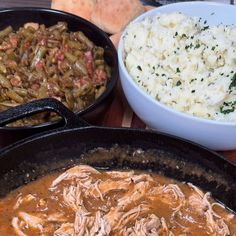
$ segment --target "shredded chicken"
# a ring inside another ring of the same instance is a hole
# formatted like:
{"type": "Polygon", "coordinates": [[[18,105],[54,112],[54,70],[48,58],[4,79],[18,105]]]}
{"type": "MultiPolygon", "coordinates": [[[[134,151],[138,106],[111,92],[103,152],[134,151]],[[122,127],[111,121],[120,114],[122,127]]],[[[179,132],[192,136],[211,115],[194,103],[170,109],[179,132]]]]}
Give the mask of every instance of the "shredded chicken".
{"type": "Polygon", "coordinates": [[[53,182],[51,186],[52,188],[59,184],[61,181],[66,180],[78,179],[79,180],[83,179],[84,180],[88,179],[89,175],[94,174],[100,174],[100,172],[93,168],[89,166],[85,165],[79,165],[81,166],[76,166],[68,170],[62,174],[56,179],[53,182]]]}
{"type": "Polygon", "coordinates": [[[158,232],[159,228],[160,230],[161,224],[160,220],[156,215],[152,214],[150,215],[149,215],[145,218],[141,218],[140,220],[136,220],[135,223],[136,224],[132,227],[126,228],[126,227],[122,230],[122,234],[125,236],[155,236],[159,235],[158,232]]]}
{"type": "Polygon", "coordinates": [[[16,235],[21,236],[28,236],[22,231],[21,227],[22,228],[20,225],[20,221],[18,217],[13,217],[12,221],[12,225],[14,230],[16,234],[16,235]]]}
{"type": "Polygon", "coordinates": [[[167,181],[159,182],[157,177],[141,173],[139,174],[132,171],[108,171],[104,174],[89,166],[83,165],[76,166],[66,171],[48,184],[48,192],[49,196],[45,198],[36,194],[18,194],[12,208],[14,213],[11,223],[13,230],[12,235],[21,236],[30,236],[34,235],[49,236],[107,236],[111,235],[118,236],[181,236],[198,235],[221,236],[236,235],[233,231],[236,227],[232,224],[236,224],[235,215],[227,211],[223,205],[212,200],[210,193],[205,193],[194,185],[189,183],[183,189],[179,184],[167,181]],[[36,207],[33,211],[29,211],[25,210],[29,204],[36,207]]]}
{"type": "Polygon", "coordinates": [[[19,218],[21,218],[25,223],[27,227],[29,227],[40,230],[41,233],[43,230],[43,226],[44,220],[39,217],[32,215],[29,214],[24,212],[19,212],[19,218]]]}
{"type": "Polygon", "coordinates": [[[21,204],[24,204],[36,199],[35,196],[31,195],[33,194],[29,194],[27,195],[24,197],[23,197],[20,195],[17,199],[16,203],[14,207],[14,209],[18,209],[21,204]]]}
{"type": "Polygon", "coordinates": [[[60,228],[59,228],[54,232],[54,236],[74,236],[74,230],[73,223],[65,223],[61,225],[60,228]]]}
{"type": "Polygon", "coordinates": [[[150,187],[149,182],[140,182],[138,183],[126,193],[123,197],[118,200],[118,207],[122,208],[123,209],[127,208],[128,206],[134,202],[136,202],[140,200],[141,198],[145,197],[145,196],[147,192],[150,187]]]}
{"type": "Polygon", "coordinates": [[[127,212],[122,214],[121,218],[120,219],[117,224],[118,225],[114,225],[114,229],[118,230],[118,231],[122,230],[122,228],[131,222],[135,222],[136,219],[142,214],[147,214],[150,210],[151,209],[147,206],[142,204],[138,206],[134,208],[133,208],[127,212]]]}

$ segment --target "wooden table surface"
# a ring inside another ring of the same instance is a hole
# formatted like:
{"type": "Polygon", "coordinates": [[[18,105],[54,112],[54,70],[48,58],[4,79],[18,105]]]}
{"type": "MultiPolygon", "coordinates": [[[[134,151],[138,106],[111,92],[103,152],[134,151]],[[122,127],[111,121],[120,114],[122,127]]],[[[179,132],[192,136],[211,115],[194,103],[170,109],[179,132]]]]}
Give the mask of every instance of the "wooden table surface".
{"type": "MultiPolygon", "coordinates": [[[[121,127],[142,128],[146,128],[146,126],[132,111],[128,105],[126,101],[120,88],[119,87],[110,107],[104,115],[104,116],[99,118],[97,124],[104,126],[113,127],[118,127],[123,126],[121,127]]],[[[0,8],[17,7],[50,7],[51,1],[52,0],[0,0],[0,8]]],[[[236,150],[235,151],[219,152],[228,159],[236,163],[236,150]]]]}

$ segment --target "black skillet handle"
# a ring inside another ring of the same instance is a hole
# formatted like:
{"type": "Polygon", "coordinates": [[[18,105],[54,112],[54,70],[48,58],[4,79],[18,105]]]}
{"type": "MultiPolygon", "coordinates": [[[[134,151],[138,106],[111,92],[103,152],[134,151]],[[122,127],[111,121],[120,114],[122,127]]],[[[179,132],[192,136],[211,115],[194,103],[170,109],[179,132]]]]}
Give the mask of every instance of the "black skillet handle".
{"type": "Polygon", "coordinates": [[[51,111],[56,113],[63,118],[65,124],[63,128],[83,127],[88,126],[88,123],[83,120],[79,118],[63,104],[57,100],[53,98],[46,98],[38,100],[37,100],[11,108],[5,111],[1,112],[0,113],[0,127],[4,126],[17,120],[31,116],[38,113],[47,111],[51,111]]]}

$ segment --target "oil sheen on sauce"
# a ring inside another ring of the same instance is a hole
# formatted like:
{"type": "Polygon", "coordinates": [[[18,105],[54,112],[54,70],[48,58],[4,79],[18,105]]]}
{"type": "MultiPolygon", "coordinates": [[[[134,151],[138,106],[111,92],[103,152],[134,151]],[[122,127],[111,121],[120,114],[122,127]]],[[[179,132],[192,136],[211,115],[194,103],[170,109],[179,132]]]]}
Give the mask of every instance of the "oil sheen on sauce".
{"type": "Polygon", "coordinates": [[[150,236],[159,235],[167,236],[180,235],[209,235],[219,236],[236,235],[236,216],[222,205],[212,199],[209,193],[205,193],[192,184],[181,183],[165,177],[150,173],[131,171],[100,171],[86,165],[78,165],[62,173],[48,175],[17,189],[0,201],[0,236],[31,236],[35,235],[46,236],[53,235],[57,236],[98,235],[150,236]]]}

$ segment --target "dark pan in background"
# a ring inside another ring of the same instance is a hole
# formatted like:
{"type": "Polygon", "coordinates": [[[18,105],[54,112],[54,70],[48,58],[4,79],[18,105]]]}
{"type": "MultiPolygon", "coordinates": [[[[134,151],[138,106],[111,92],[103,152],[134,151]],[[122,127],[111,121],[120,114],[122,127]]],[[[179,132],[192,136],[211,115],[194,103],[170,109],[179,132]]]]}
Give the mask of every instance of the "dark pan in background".
{"type": "Polygon", "coordinates": [[[0,196],[2,197],[14,189],[39,177],[50,173],[56,170],[61,170],[79,163],[88,164],[95,167],[114,169],[120,169],[127,168],[137,170],[152,171],[180,181],[190,182],[206,191],[210,191],[215,199],[223,203],[232,210],[236,211],[236,165],[226,160],[221,156],[203,147],[172,136],[160,133],[143,130],[139,130],[124,128],[106,128],[91,126],[76,116],[59,102],[53,99],[43,99],[12,109],[0,114],[0,126],[4,125],[8,123],[41,111],[49,110],[57,113],[62,116],[65,121],[66,126],[57,130],[42,133],[21,141],[10,146],[0,151],[0,196]],[[155,153],[155,158],[150,158],[144,157],[136,159],[130,153],[126,159],[119,156],[111,156],[106,158],[92,159],[81,159],[80,154],[99,147],[109,148],[115,145],[126,147],[128,151],[140,148],[144,150],[153,150],[155,153]]]}
{"type": "MultiPolygon", "coordinates": [[[[77,115],[82,117],[90,122],[94,122],[94,120],[106,110],[112,100],[114,94],[114,90],[118,76],[117,59],[117,55],[116,50],[107,35],[107,34],[91,23],[77,16],[68,13],[50,9],[42,8],[13,8],[9,9],[0,9],[0,30],[1,30],[10,25],[16,30],[27,22],[35,22],[49,26],[56,24],[59,21],[64,21],[68,23],[68,29],[71,31],[81,31],[91,40],[97,45],[103,47],[105,50],[105,60],[112,70],[112,74],[105,92],[89,106],[76,113],[77,115]]],[[[0,147],[5,146],[18,140],[49,129],[56,128],[62,125],[59,121],[52,123],[46,123],[31,127],[10,128],[6,127],[0,128],[0,147]]]]}

